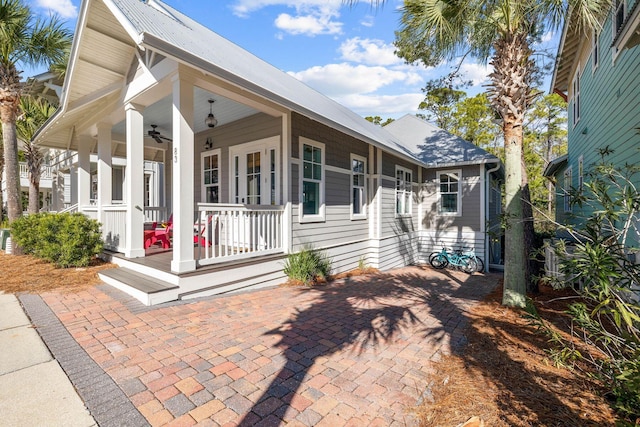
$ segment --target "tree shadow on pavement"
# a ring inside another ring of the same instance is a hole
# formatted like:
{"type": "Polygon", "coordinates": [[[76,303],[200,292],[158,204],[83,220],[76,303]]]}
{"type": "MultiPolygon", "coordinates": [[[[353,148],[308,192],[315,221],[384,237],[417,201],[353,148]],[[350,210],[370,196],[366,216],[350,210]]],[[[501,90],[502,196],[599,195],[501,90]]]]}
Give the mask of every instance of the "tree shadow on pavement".
{"type": "MultiPolygon", "coordinates": [[[[464,321],[465,307],[481,298],[496,285],[496,278],[480,285],[467,284],[461,285],[460,280],[446,275],[427,273],[417,267],[404,274],[385,274],[353,278],[299,291],[315,293],[313,304],[295,311],[286,322],[265,334],[281,337],[276,346],[281,349],[286,362],[240,424],[247,426],[274,414],[282,419],[289,410],[289,417],[297,411],[289,409],[303,391],[310,401],[321,399],[325,394],[319,390],[321,382],[305,385],[316,373],[322,375],[325,381],[331,381],[341,373],[336,365],[320,373],[311,371],[320,358],[324,360],[341,351],[358,357],[368,353],[378,354],[381,361],[386,357],[398,363],[406,358],[408,369],[415,371],[413,387],[422,388],[426,384],[417,359],[427,361],[436,355],[441,347],[460,346],[464,341],[460,326],[464,321]],[[427,341],[429,345],[415,346],[415,334],[427,341]],[[467,289],[463,295],[448,297],[463,288],[467,289]],[[394,342],[394,354],[384,354],[394,342]]],[[[369,370],[369,376],[363,378],[351,387],[369,386],[385,373],[365,365],[357,371],[363,375],[369,370]]]]}
{"type": "MultiPolygon", "coordinates": [[[[509,396],[518,401],[518,411],[532,412],[538,408],[528,406],[527,394],[550,394],[543,387],[529,386],[528,390],[519,390],[509,381],[502,381],[510,370],[527,370],[517,361],[511,360],[504,354],[502,366],[491,366],[484,364],[481,355],[464,353],[466,341],[465,330],[470,321],[468,309],[495,288],[501,276],[496,275],[467,275],[451,271],[437,272],[429,268],[412,267],[398,273],[348,279],[343,281],[300,291],[314,293],[315,298],[311,304],[296,311],[280,326],[265,333],[281,337],[275,346],[281,349],[286,362],[240,424],[246,426],[275,417],[271,421],[298,419],[307,424],[314,424],[327,414],[313,411],[315,402],[322,400],[325,394],[321,389],[325,383],[334,383],[344,387],[344,382],[337,377],[351,369],[350,384],[343,389],[364,399],[359,402],[371,403],[370,412],[378,408],[388,424],[404,415],[381,408],[380,402],[386,400],[385,405],[392,406],[392,399],[402,399],[398,393],[389,391],[395,386],[382,389],[385,363],[403,365],[408,377],[392,373],[386,379],[404,381],[403,392],[413,387],[412,403],[404,397],[404,404],[411,406],[424,396],[430,380],[424,368],[433,360],[437,360],[442,353],[456,352],[467,362],[474,365],[495,383],[509,390],[509,396]],[[329,359],[340,360],[340,353],[349,354],[358,366],[346,368],[341,372],[339,363],[328,363],[329,359]],[[377,360],[379,364],[373,365],[370,360],[377,360]]],[[[572,411],[552,396],[546,396],[556,410],[572,411]]],[[[333,399],[350,398],[347,394],[337,394],[333,399]]],[[[574,412],[575,420],[581,420],[581,414],[574,412]]],[[[501,353],[500,349],[496,347],[490,351],[501,353]]]]}

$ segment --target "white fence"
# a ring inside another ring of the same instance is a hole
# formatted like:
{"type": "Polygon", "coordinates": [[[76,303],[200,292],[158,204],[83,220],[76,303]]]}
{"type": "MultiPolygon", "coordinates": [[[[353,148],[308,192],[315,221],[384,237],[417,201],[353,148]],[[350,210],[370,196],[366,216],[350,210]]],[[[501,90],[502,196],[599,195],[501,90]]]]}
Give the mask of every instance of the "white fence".
{"type": "Polygon", "coordinates": [[[198,221],[194,227],[194,240],[199,246],[198,263],[202,265],[217,263],[263,255],[279,253],[283,252],[283,206],[263,206],[259,205],[249,206],[237,204],[198,204],[198,221]]]}

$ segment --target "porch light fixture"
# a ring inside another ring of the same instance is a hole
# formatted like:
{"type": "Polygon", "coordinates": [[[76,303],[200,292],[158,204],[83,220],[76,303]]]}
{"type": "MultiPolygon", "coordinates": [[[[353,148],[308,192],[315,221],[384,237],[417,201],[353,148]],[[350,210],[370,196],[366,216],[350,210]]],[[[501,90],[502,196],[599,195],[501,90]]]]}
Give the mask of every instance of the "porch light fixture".
{"type": "Polygon", "coordinates": [[[213,146],[213,140],[211,137],[207,137],[206,141],[204,145],[204,149],[206,150],[210,150],[213,146]]]}
{"type": "Polygon", "coordinates": [[[212,106],[215,101],[213,99],[209,99],[208,101],[210,105],[210,111],[206,119],[205,118],[205,123],[209,128],[213,128],[218,124],[218,120],[215,117],[212,112],[212,106]]]}

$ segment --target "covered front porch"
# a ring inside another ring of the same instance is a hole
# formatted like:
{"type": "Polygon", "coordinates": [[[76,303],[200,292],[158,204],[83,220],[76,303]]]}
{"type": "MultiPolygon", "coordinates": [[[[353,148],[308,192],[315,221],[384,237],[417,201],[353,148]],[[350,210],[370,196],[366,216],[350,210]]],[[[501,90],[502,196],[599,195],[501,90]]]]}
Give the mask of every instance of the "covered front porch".
{"type": "MultiPolygon", "coordinates": [[[[101,222],[106,249],[131,259],[154,256],[145,246],[145,227],[171,219],[170,250],[162,256],[171,273],[181,274],[195,271],[204,266],[288,252],[290,213],[288,206],[289,194],[282,182],[288,182],[288,167],[290,131],[290,112],[276,106],[271,102],[238,90],[216,77],[195,71],[150,50],[144,52],[131,48],[134,63],[120,71],[126,83],[124,87],[113,85],[96,87],[87,81],[80,88],[87,92],[77,106],[59,117],[56,126],[45,130],[39,137],[47,146],[77,150],[76,198],[79,211],[101,222]],[[113,158],[125,158],[121,197],[114,201],[113,158]],[[161,179],[152,181],[146,178],[143,165],[147,161],[160,163],[161,179]],[[97,170],[91,168],[90,156],[97,157],[97,170]],[[161,188],[150,188],[154,182],[161,188]]],[[[78,66],[90,67],[81,61],[78,66]]]]}

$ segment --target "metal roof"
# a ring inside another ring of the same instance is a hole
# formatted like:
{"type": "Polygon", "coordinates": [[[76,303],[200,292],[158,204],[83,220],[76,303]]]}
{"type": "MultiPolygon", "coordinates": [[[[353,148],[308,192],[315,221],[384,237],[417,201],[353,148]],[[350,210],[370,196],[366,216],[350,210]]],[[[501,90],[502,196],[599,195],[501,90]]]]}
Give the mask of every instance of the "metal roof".
{"type": "Polygon", "coordinates": [[[385,126],[384,129],[404,142],[414,155],[429,166],[445,166],[499,162],[498,158],[485,150],[434,125],[413,115],[406,115],[385,126]]]}
{"type": "Polygon", "coordinates": [[[182,62],[223,78],[301,114],[378,146],[385,148],[415,162],[421,161],[396,138],[378,126],[372,124],[359,115],[306,85],[285,72],[266,62],[164,3],[157,0],[140,1],[136,0],[104,0],[107,5],[121,22],[130,35],[139,45],[163,52],[182,62]]]}
{"type": "Polygon", "coordinates": [[[566,154],[561,156],[560,156],[553,160],[549,162],[544,171],[543,176],[547,177],[551,177],[555,175],[559,170],[566,166],[568,162],[568,155],[566,154]]]}

